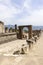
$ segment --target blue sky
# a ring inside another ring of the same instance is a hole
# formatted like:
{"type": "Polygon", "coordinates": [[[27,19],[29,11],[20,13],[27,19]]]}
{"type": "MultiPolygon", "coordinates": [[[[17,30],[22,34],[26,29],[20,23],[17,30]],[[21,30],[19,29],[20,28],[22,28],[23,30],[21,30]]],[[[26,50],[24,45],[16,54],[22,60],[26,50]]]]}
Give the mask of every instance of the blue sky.
{"type": "Polygon", "coordinates": [[[43,25],[43,0],[0,0],[0,20],[4,22],[5,26],[6,24],[9,25],[9,24],[16,25],[14,24],[23,25],[27,25],[25,24],[29,25],[31,24],[32,25],[39,25],[37,26],[42,25],[43,25]]]}

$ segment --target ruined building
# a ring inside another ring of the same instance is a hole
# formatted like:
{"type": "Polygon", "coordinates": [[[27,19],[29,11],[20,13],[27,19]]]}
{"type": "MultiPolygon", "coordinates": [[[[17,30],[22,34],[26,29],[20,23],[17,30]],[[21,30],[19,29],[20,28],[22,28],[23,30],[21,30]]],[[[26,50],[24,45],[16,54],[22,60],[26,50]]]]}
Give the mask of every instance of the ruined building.
{"type": "Polygon", "coordinates": [[[1,21],[0,22],[0,33],[5,33],[4,23],[1,21]]]}

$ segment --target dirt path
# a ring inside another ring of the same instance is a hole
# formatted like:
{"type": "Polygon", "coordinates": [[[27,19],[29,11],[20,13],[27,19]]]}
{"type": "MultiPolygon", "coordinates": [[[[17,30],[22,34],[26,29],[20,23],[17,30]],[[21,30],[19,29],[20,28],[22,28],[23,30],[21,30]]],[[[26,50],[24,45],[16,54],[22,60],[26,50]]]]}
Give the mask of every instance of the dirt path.
{"type": "Polygon", "coordinates": [[[24,60],[21,60],[23,61],[19,64],[21,65],[22,62],[22,64],[23,65],[43,65],[43,32],[40,38],[37,42],[33,49],[31,50],[29,54],[26,54],[28,55],[24,57],[24,60]]]}
{"type": "MultiPolygon", "coordinates": [[[[39,40],[37,41],[32,50],[29,51],[28,54],[22,55],[21,56],[17,56],[16,58],[12,56],[0,56],[0,65],[43,65],[43,32],[39,40]]],[[[21,46],[20,42],[23,43],[24,43],[24,39],[23,41],[20,41],[19,43],[21,46]]],[[[7,44],[7,45],[11,47],[10,44],[7,44]]],[[[0,46],[0,49],[2,49],[2,46],[0,46]]],[[[13,43],[12,47],[14,45],[13,43]]],[[[6,45],[5,44],[5,46],[6,46],[6,45]]],[[[8,48],[9,48],[9,47],[8,46],[8,48]]],[[[6,49],[6,48],[5,47],[5,49],[6,49]]]]}

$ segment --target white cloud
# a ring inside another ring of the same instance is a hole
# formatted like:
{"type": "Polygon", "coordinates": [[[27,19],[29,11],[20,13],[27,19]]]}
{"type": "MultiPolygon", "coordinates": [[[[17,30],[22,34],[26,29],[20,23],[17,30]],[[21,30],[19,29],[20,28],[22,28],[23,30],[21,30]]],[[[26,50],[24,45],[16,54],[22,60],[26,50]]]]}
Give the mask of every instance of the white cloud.
{"type": "Polygon", "coordinates": [[[24,5],[24,7],[30,9],[31,0],[25,0],[24,5]]]}
{"type": "Polygon", "coordinates": [[[22,24],[27,24],[28,25],[28,24],[32,24],[32,25],[43,25],[43,5],[40,5],[40,3],[38,3],[39,5],[37,5],[37,3],[35,4],[33,3],[34,4],[34,7],[32,8],[32,6],[31,6],[31,0],[25,0],[25,2],[24,2],[24,6],[29,14],[30,13],[30,15],[24,16],[24,18],[19,19],[17,22],[19,22],[20,23],[21,22],[22,24]],[[38,8],[34,9],[33,8],[38,6],[38,8]],[[37,5],[37,6],[36,5],[37,5]]]}
{"type": "Polygon", "coordinates": [[[27,24],[38,25],[43,25],[43,9],[39,10],[34,10],[31,15],[26,17],[27,18],[21,19],[19,19],[18,22],[23,22],[21,23],[25,24],[29,25],[27,24]]]}
{"type": "Polygon", "coordinates": [[[5,4],[10,5],[11,4],[11,0],[0,0],[0,2],[5,4]]]}
{"type": "Polygon", "coordinates": [[[0,4],[0,18],[6,18],[10,16],[11,15],[9,9],[9,8],[2,4],[0,4]]]}
{"type": "Polygon", "coordinates": [[[13,24],[13,22],[18,24],[19,23],[19,24],[22,23],[23,24],[43,25],[43,22],[42,21],[43,21],[43,6],[42,5],[40,6],[40,4],[38,5],[37,1],[35,5],[33,1],[34,7],[32,6],[32,4],[31,4],[33,0],[26,0],[24,1],[24,5],[20,8],[18,7],[18,8],[16,7],[17,3],[15,3],[14,5],[12,5],[13,3],[11,2],[11,0],[0,0],[0,20],[2,20],[5,21],[5,23],[7,24],[7,23],[10,23],[13,24]],[[22,14],[24,14],[23,17],[19,18],[19,15],[22,16],[22,14]],[[15,19],[16,15],[18,16],[19,19],[15,19]],[[36,9],[34,9],[36,7],[36,9]],[[25,14],[27,14],[26,16],[25,14]],[[28,14],[30,14],[29,16],[28,14]],[[14,19],[16,20],[14,21],[14,19]],[[12,22],[13,19],[13,22],[12,22]],[[37,8],[37,7],[39,7],[37,8]],[[24,12],[22,13],[22,12],[24,12]],[[12,18],[12,17],[14,17],[12,18]],[[15,4],[16,4],[16,5],[15,4]],[[36,5],[37,5],[37,6],[36,5]],[[25,11],[26,11],[26,12],[25,11]],[[24,13],[25,12],[25,13],[24,13]],[[17,15],[18,14],[18,15],[17,15]],[[7,22],[6,21],[7,21],[7,22]],[[11,22],[10,21],[11,21],[11,22]],[[39,23],[40,22],[40,23],[39,23]]]}
{"type": "MultiPolygon", "coordinates": [[[[13,17],[14,14],[17,14],[21,12],[21,10],[16,8],[16,7],[11,5],[11,0],[0,0],[1,4],[0,2],[0,19],[4,19],[8,18],[13,17]]],[[[14,17],[15,17],[15,16],[14,15],[14,17]]]]}

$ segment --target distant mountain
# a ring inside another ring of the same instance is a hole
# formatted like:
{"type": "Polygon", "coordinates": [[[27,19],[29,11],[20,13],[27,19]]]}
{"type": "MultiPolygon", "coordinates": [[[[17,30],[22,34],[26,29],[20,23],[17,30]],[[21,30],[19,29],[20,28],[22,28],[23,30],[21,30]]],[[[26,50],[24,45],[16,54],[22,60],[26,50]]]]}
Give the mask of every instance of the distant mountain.
{"type": "MultiPolygon", "coordinates": [[[[32,26],[32,29],[35,30],[41,30],[39,29],[43,30],[43,26],[32,26]]],[[[11,28],[9,27],[15,28],[15,26],[13,25],[5,25],[5,27],[11,28]]],[[[26,27],[25,29],[27,29],[26,27]]]]}
{"type": "Polygon", "coordinates": [[[11,27],[14,29],[16,27],[13,25],[6,25],[4,26],[9,28],[8,29],[11,27]]]}
{"type": "Polygon", "coordinates": [[[39,29],[43,30],[43,26],[33,26],[32,29],[35,30],[41,30],[39,29]]]}

